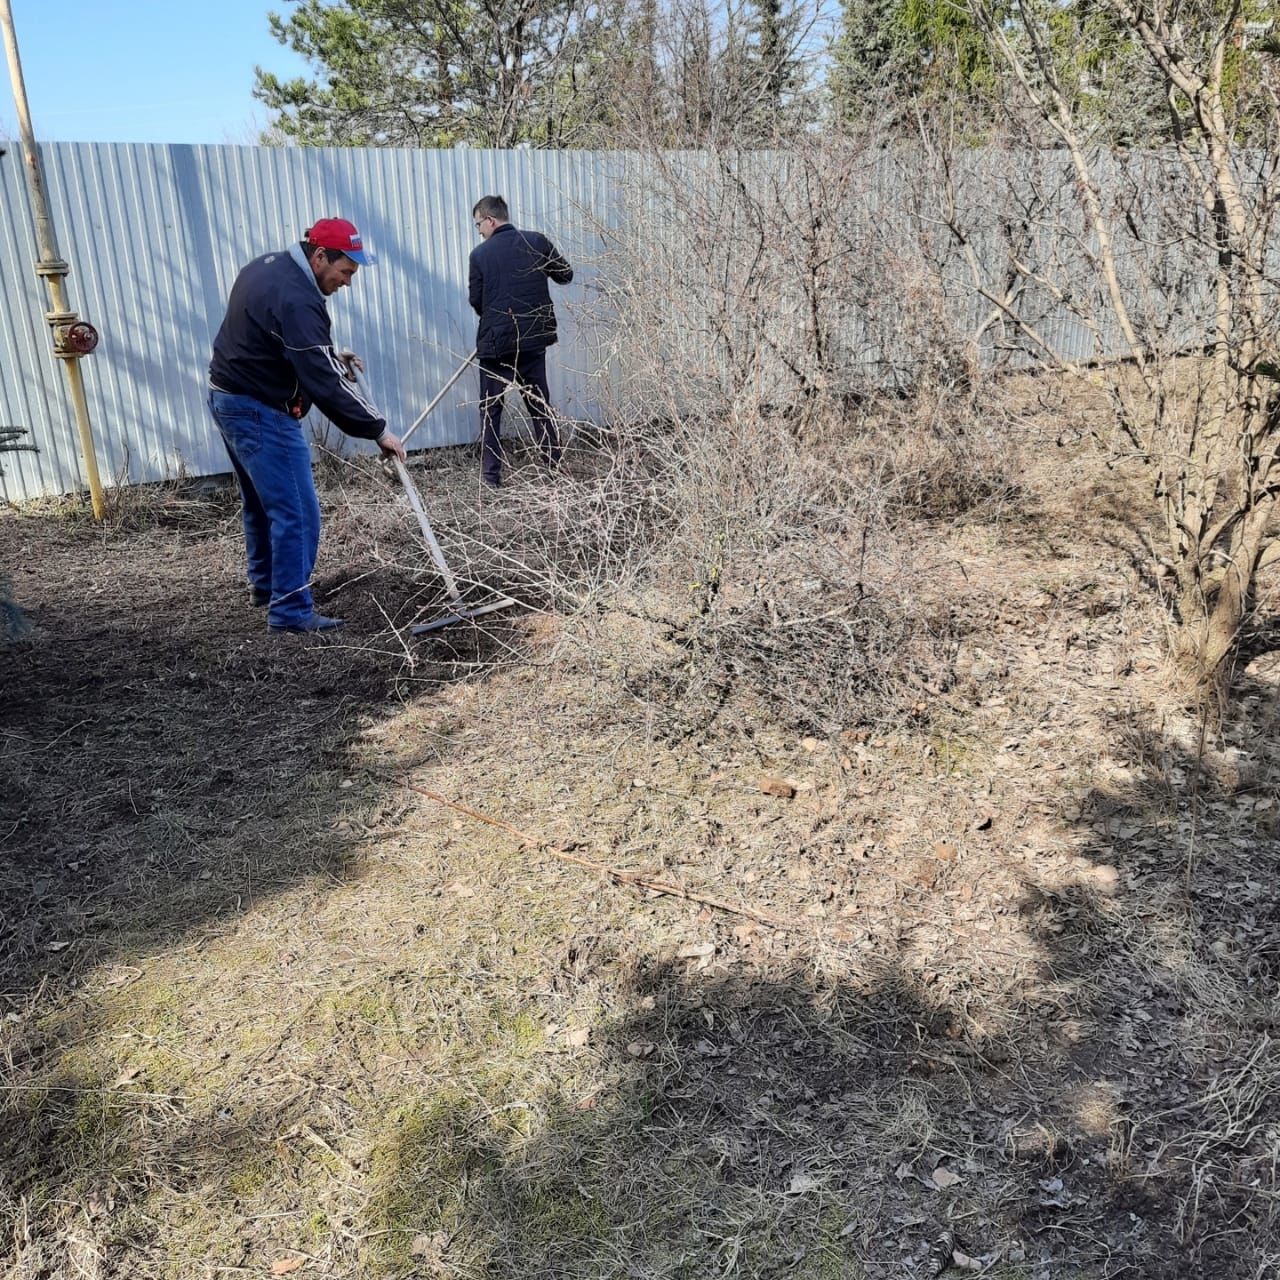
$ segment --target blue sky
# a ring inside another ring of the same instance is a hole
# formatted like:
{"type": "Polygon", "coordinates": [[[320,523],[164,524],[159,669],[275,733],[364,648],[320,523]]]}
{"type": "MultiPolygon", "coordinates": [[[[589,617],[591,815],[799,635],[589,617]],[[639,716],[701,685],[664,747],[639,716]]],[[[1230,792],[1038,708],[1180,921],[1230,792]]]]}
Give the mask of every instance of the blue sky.
{"type": "MultiPolygon", "coordinates": [[[[251,97],[255,64],[285,76],[305,72],[304,62],[270,36],[267,13],[289,13],[289,0],[80,0],[11,0],[35,132],[39,140],[57,141],[254,143],[266,120],[264,108],[251,97]]],[[[16,113],[0,41],[0,137],[16,138],[16,113]]]]}

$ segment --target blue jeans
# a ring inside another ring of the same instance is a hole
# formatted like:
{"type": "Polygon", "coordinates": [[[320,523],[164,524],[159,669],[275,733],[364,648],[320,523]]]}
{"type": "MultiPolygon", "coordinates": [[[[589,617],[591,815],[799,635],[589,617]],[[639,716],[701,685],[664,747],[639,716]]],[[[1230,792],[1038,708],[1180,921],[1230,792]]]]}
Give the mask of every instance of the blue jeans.
{"type": "Polygon", "coordinates": [[[241,491],[249,583],[254,587],[270,593],[268,624],[288,625],[307,620],[314,610],[310,585],[319,545],[321,514],[313,477],[310,450],[299,421],[250,397],[211,391],[208,404],[223,439],[241,491]]]}
{"type": "Polygon", "coordinates": [[[540,448],[544,462],[551,466],[559,465],[560,445],[557,425],[551,406],[547,379],[545,349],[506,357],[483,357],[479,359],[482,457],[481,461],[482,477],[490,484],[499,484],[504,460],[501,439],[501,426],[504,393],[510,384],[520,388],[533,425],[535,442],[540,448]]]}

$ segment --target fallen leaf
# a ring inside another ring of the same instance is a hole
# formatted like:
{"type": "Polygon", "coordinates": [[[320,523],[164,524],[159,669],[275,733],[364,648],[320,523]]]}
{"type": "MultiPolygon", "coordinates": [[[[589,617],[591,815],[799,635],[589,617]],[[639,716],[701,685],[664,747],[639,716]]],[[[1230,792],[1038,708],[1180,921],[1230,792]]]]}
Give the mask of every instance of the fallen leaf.
{"type": "Polygon", "coordinates": [[[271,1269],[271,1274],[276,1277],[294,1272],[304,1266],[307,1260],[305,1256],[296,1256],[298,1257],[280,1259],[273,1263],[271,1269]]]}
{"type": "Polygon", "coordinates": [[[566,1041],[570,1047],[583,1047],[588,1043],[590,1036],[590,1032],[588,1028],[574,1028],[567,1031],[565,1037],[566,1041]]]}
{"type": "Polygon", "coordinates": [[[733,930],[733,934],[736,941],[741,945],[746,945],[754,934],[759,931],[759,925],[753,922],[749,922],[736,926],[733,930]]]}
{"type": "Polygon", "coordinates": [[[1039,1185],[1044,1195],[1039,1202],[1041,1207],[1048,1207],[1065,1208],[1071,1205],[1071,1197],[1064,1184],[1060,1178],[1055,1177],[1050,1179],[1041,1179],[1039,1185]]]}
{"type": "Polygon", "coordinates": [[[795,1174],[791,1179],[788,1189],[790,1194],[799,1194],[819,1189],[821,1184],[818,1178],[810,1174],[795,1174]]]}
{"type": "Polygon", "coordinates": [[[636,1041],[627,1045],[626,1050],[630,1056],[638,1058],[644,1058],[650,1056],[654,1051],[656,1046],[650,1041],[636,1041]]]}
{"type": "Polygon", "coordinates": [[[945,1190],[957,1185],[962,1181],[961,1177],[944,1166],[939,1166],[933,1170],[930,1177],[933,1185],[940,1190],[945,1190]]]}
{"type": "Polygon", "coordinates": [[[100,1191],[93,1189],[84,1205],[85,1216],[91,1220],[100,1217],[114,1209],[114,1200],[109,1194],[105,1199],[100,1191]]]}
{"type": "Polygon", "coordinates": [[[780,798],[790,799],[796,795],[796,786],[791,781],[767,775],[760,779],[759,788],[762,793],[780,798]]]}
{"type": "Polygon", "coordinates": [[[120,1088],[132,1083],[142,1074],[142,1066],[136,1065],[121,1072],[114,1082],[113,1087],[120,1088]]]}
{"type": "Polygon", "coordinates": [[[966,1273],[980,1273],[986,1268],[988,1260],[972,1257],[958,1249],[953,1249],[951,1256],[951,1265],[959,1271],[966,1273]]]}
{"type": "Polygon", "coordinates": [[[710,942],[703,943],[689,944],[680,948],[677,953],[677,959],[701,959],[715,955],[715,944],[710,942]]]}
{"type": "Polygon", "coordinates": [[[940,842],[935,845],[934,850],[936,856],[943,861],[954,861],[957,855],[955,846],[944,842],[940,842]]]}
{"type": "Polygon", "coordinates": [[[443,1233],[436,1233],[432,1235],[420,1234],[415,1237],[412,1243],[410,1252],[413,1257],[434,1259],[437,1264],[441,1261],[448,1244],[448,1237],[443,1233]]]}
{"type": "Polygon", "coordinates": [[[936,864],[922,858],[916,863],[912,873],[912,879],[915,883],[924,888],[933,888],[936,884],[939,877],[939,870],[936,864]]]}
{"type": "Polygon", "coordinates": [[[64,941],[55,941],[46,944],[46,950],[53,952],[59,952],[70,946],[70,942],[64,941]]]}
{"type": "Polygon", "coordinates": [[[475,896],[475,890],[469,885],[460,881],[454,881],[446,887],[446,891],[450,892],[459,897],[466,898],[470,898],[475,896]]]}

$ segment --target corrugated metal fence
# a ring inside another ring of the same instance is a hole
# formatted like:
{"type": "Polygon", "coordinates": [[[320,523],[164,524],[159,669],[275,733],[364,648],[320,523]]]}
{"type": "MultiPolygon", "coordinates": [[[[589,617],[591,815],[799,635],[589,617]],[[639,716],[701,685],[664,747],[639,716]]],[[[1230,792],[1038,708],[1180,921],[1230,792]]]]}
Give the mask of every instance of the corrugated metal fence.
{"type": "MultiPolygon", "coordinates": [[[[1074,175],[1065,153],[964,152],[948,176],[966,225],[964,247],[942,219],[941,177],[920,150],[863,152],[820,140],[802,153],[625,155],[621,153],[367,150],[47,144],[41,149],[61,252],[71,264],[72,304],[103,333],[100,348],[83,363],[104,479],[123,484],[226,471],[227,461],[204,405],[208,353],[236,272],[248,259],[296,241],[313,218],[337,213],[354,219],[381,260],[330,302],[336,339],[366,356],[372,391],[395,427],[408,424],[471,349],[475,323],[466,296],[472,205],[482,193],[504,193],[518,222],[547,232],[575,264],[576,281],[556,296],[562,338],[550,371],[556,405],[573,419],[598,421],[639,382],[657,387],[692,368],[718,395],[754,372],[765,394],[785,402],[800,382],[839,372],[853,387],[908,382],[934,345],[933,296],[953,338],[972,338],[988,360],[1028,361],[1025,335],[976,291],[975,271],[1003,291],[1014,252],[1042,266],[1043,276],[1018,278],[1015,306],[1047,344],[1068,360],[1106,354],[1122,346],[1092,263],[1091,236],[1076,204],[1074,175]]],[[[26,427],[39,452],[0,455],[0,499],[17,500],[82,488],[81,462],[62,372],[51,355],[43,289],[32,269],[34,234],[17,148],[0,160],[0,426],[26,427]]],[[[1195,339],[1202,324],[1207,236],[1181,225],[1185,181],[1168,156],[1100,157],[1095,170],[1123,218],[1118,268],[1131,279],[1141,338],[1173,350],[1195,339]]],[[[462,379],[416,438],[422,446],[461,443],[476,438],[475,378],[462,379]]],[[[317,417],[312,429],[334,445],[343,439],[317,417]]]]}
{"type": "MultiPolygon", "coordinates": [[[[298,240],[312,219],[334,213],[355,220],[380,261],[329,303],[336,339],[366,356],[372,392],[393,424],[408,424],[472,348],[475,321],[466,299],[468,253],[476,242],[469,211],[480,194],[505,194],[516,221],[549,233],[579,270],[573,291],[589,285],[600,211],[607,211],[607,157],[588,153],[299,149],[171,145],[43,144],[41,152],[59,249],[73,269],[68,285],[74,307],[101,330],[101,345],[83,364],[104,482],[135,483],[227,471],[226,458],[205,406],[208,355],[235,273],[246,260],[298,240]]],[[[33,272],[35,238],[18,147],[0,159],[0,426],[26,427],[38,451],[0,454],[0,497],[12,501],[81,488],[84,480],[64,374],[51,354],[44,287],[33,272]]],[[[568,415],[590,419],[589,374],[568,294],[557,358],[550,362],[553,394],[568,415]]],[[[415,445],[461,443],[476,437],[475,379],[465,377],[415,436],[415,445]]]]}

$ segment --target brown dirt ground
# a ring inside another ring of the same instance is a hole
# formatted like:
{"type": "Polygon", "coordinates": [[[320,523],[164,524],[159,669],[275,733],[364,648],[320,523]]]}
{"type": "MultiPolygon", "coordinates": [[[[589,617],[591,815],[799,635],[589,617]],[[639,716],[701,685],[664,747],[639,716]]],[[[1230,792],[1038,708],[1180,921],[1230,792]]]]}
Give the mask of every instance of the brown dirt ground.
{"type": "Polygon", "coordinates": [[[350,623],[338,644],[272,636],[241,597],[237,511],[228,496],[153,495],[103,530],[66,505],[0,515],[0,554],[36,634],[0,653],[0,1108],[0,1273],[6,1277],[716,1277],[1255,1277],[1280,1274],[1280,1128],[1277,652],[1265,627],[1248,639],[1229,716],[1205,718],[1179,693],[1162,660],[1160,611],[1129,503],[1079,459],[1049,459],[1012,506],[919,530],[921,590],[950,628],[949,668],[902,717],[873,717],[818,738],[734,703],[715,714],[660,694],[687,654],[634,612],[520,613],[413,643],[402,629],[428,601],[422,578],[360,535],[359,511],[386,499],[367,476],[329,484],[320,591],[350,623]],[[556,857],[552,846],[784,919],[787,927],[619,882],[556,857]],[[517,826],[528,842],[431,801],[416,785],[517,826]],[[767,777],[794,785],[790,798],[761,789],[767,777]]]}

